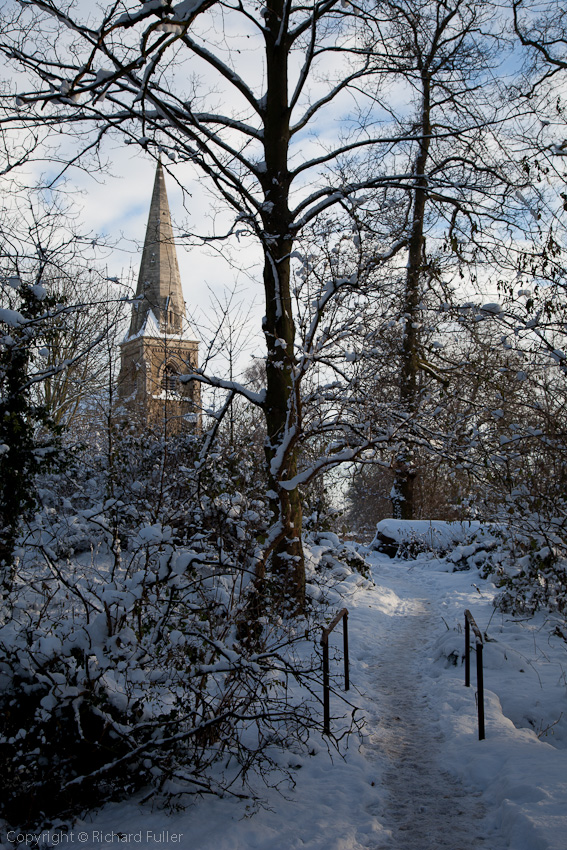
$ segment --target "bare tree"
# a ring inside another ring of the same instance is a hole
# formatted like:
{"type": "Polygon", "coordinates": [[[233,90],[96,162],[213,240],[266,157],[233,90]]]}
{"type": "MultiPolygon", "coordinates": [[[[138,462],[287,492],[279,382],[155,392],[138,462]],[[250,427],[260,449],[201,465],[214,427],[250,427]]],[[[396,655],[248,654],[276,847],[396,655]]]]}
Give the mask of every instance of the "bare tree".
{"type": "Polygon", "coordinates": [[[561,5],[554,2],[540,2],[536,3],[531,0],[514,0],[512,5],[515,30],[522,44],[531,49],[539,61],[539,67],[543,74],[539,81],[551,77],[559,71],[567,69],[567,12],[561,5]]]}
{"type": "MultiPolygon", "coordinates": [[[[459,0],[452,2],[394,0],[377,4],[375,13],[384,37],[375,60],[408,90],[410,109],[396,117],[400,133],[419,130],[405,151],[414,182],[406,188],[403,212],[407,222],[407,263],[399,272],[402,293],[399,306],[391,314],[400,316],[402,327],[399,354],[399,402],[411,421],[419,421],[425,399],[442,390],[447,376],[432,366],[432,356],[428,350],[435,311],[454,299],[455,290],[495,274],[508,275],[513,253],[513,233],[530,230],[518,209],[516,193],[529,183],[520,166],[520,153],[509,144],[512,118],[518,115],[519,103],[511,104],[498,67],[509,47],[499,35],[498,11],[490,4],[459,0]]],[[[411,426],[400,441],[393,463],[395,478],[392,490],[394,516],[410,520],[414,514],[414,484],[420,468],[411,426]]]]}
{"type": "Polygon", "coordinates": [[[106,280],[104,274],[96,270],[85,270],[75,265],[53,279],[48,275],[43,279],[48,290],[62,307],[66,308],[38,338],[37,343],[42,353],[46,377],[36,387],[38,400],[49,410],[55,424],[69,430],[107,393],[108,357],[115,357],[116,338],[124,326],[126,301],[119,286],[106,280]],[[84,353],[80,359],[75,356],[78,352],[84,353]],[[62,370],[61,364],[70,364],[62,370]]]}
{"type": "MultiPolygon", "coordinates": [[[[454,253],[464,252],[464,240],[476,244],[475,203],[496,219],[492,161],[484,132],[496,124],[486,97],[470,107],[492,73],[480,6],[468,0],[419,4],[323,1],[297,5],[289,0],[270,0],[262,9],[257,2],[178,2],[108,5],[97,20],[55,0],[29,0],[7,21],[0,50],[27,80],[2,98],[1,127],[37,136],[51,129],[64,140],[59,155],[63,167],[98,162],[104,137],[117,135],[155,156],[192,164],[230,213],[224,234],[203,234],[210,241],[254,238],[260,250],[265,303],[266,385],[261,392],[203,372],[188,377],[241,395],[262,411],[266,424],[265,462],[274,526],[255,560],[258,592],[270,559],[283,591],[301,609],[304,597],[301,487],[321,471],[404,434],[416,417],[419,295],[432,279],[424,248],[425,232],[439,234],[446,221],[445,240],[454,253]],[[369,269],[387,268],[398,254],[406,263],[401,399],[403,408],[369,424],[361,420],[360,361],[343,344],[368,295],[369,269]],[[350,274],[339,275],[340,259],[318,278],[297,249],[310,234],[334,233],[338,252],[341,229],[351,234],[353,267],[350,274]],[[371,190],[385,211],[394,201],[400,214],[374,238],[372,260],[360,276],[360,209],[371,190]],[[313,433],[320,439],[321,456],[303,465],[299,456],[313,433]],[[308,276],[294,296],[294,269],[308,276]],[[413,108],[395,100],[397,84],[413,108]],[[450,153],[456,139],[460,147],[459,158],[450,153]],[[436,210],[437,222],[428,219],[427,209],[436,210]],[[467,182],[471,173],[477,177],[474,190],[467,182]],[[66,136],[75,144],[70,154],[66,136]]],[[[410,487],[409,455],[398,462],[402,477],[410,487]]]]}
{"type": "Polygon", "coordinates": [[[69,220],[56,204],[45,204],[38,195],[17,192],[13,185],[6,184],[3,199],[17,201],[18,215],[5,208],[0,223],[0,559],[5,562],[8,573],[12,570],[11,557],[20,523],[35,505],[35,476],[41,469],[57,463],[61,448],[59,440],[63,426],[68,426],[86,395],[100,388],[101,344],[116,328],[116,315],[121,305],[118,299],[110,300],[92,285],[94,271],[90,273],[89,287],[80,288],[78,256],[87,259],[84,241],[69,228],[69,220]]]}
{"type": "Polygon", "coordinates": [[[204,2],[122,7],[109,6],[96,26],[57,2],[38,0],[18,11],[7,29],[3,52],[32,75],[37,85],[13,97],[4,115],[4,126],[32,129],[51,125],[60,132],[93,130],[74,160],[78,162],[87,150],[96,151],[103,135],[119,130],[141,147],[193,163],[209,178],[219,196],[237,213],[228,233],[241,229],[258,238],[263,255],[263,278],[265,294],[266,388],[261,394],[237,389],[263,410],[267,426],[266,461],[275,518],[272,536],[256,566],[259,580],[270,552],[287,591],[301,608],[305,589],[301,533],[301,500],[297,478],[298,444],[301,434],[301,399],[290,282],[293,245],[305,225],[362,190],[384,183],[385,177],[362,168],[358,179],[345,185],[322,178],[320,171],[343,156],[355,156],[384,141],[380,132],[355,126],[341,138],[306,146],[305,139],[329,106],[353,92],[357,113],[361,81],[373,73],[370,47],[378,35],[371,23],[334,1],[296,6],[286,0],[276,0],[260,10],[255,3],[240,4],[204,2]],[[250,68],[247,54],[241,55],[250,35],[261,52],[263,66],[250,68]],[[224,34],[234,26],[237,37],[229,44],[224,34]],[[229,109],[218,111],[216,89],[229,109]],[[203,92],[202,79],[207,73],[207,90],[203,92]],[[38,47],[45,52],[45,61],[39,59],[38,47]]]}

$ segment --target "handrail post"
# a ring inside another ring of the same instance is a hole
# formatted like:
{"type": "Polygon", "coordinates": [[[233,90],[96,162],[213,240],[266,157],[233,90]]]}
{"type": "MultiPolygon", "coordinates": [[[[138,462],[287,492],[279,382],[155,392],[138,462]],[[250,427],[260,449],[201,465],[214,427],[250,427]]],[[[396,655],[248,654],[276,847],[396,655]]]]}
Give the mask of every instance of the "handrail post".
{"type": "Polygon", "coordinates": [[[344,663],[345,691],[348,691],[350,687],[349,664],[348,641],[348,612],[345,608],[345,612],[343,616],[343,641],[344,663]]]}
{"type": "Polygon", "coordinates": [[[334,618],[327,628],[323,629],[321,641],[323,656],[323,707],[324,711],[323,734],[330,734],[330,695],[329,672],[329,653],[328,640],[330,634],[342,618],[343,622],[343,639],[345,690],[349,690],[350,685],[349,672],[348,639],[348,610],[344,607],[334,618]]]}
{"type": "Polygon", "coordinates": [[[465,686],[470,687],[470,630],[472,629],[475,635],[477,680],[477,701],[478,723],[478,732],[479,740],[485,740],[484,690],[483,665],[483,638],[471,612],[467,609],[465,612],[465,686]]]}
{"type": "Polygon", "coordinates": [[[324,734],[330,734],[330,707],[329,684],[329,659],[328,636],[324,635],[322,640],[323,654],[323,676],[324,727],[324,734]]]}
{"type": "Polygon", "coordinates": [[[465,616],[465,686],[470,688],[470,626],[466,611],[465,616]]]}
{"type": "Polygon", "coordinates": [[[476,646],[477,656],[477,687],[478,717],[479,740],[485,740],[484,699],[483,666],[483,647],[482,643],[477,642],[476,646]]]}

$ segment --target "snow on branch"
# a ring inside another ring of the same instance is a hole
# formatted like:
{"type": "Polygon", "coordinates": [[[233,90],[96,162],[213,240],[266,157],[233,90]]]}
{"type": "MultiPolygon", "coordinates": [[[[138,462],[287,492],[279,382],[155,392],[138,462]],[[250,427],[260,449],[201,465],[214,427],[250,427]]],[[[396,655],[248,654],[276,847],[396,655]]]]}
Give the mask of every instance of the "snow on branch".
{"type": "Polygon", "coordinates": [[[198,381],[209,386],[228,390],[244,397],[253,404],[261,408],[265,401],[265,390],[258,392],[254,392],[248,389],[238,382],[227,380],[209,375],[205,375],[199,372],[193,372],[179,377],[180,383],[187,383],[193,380],[198,381]]]}

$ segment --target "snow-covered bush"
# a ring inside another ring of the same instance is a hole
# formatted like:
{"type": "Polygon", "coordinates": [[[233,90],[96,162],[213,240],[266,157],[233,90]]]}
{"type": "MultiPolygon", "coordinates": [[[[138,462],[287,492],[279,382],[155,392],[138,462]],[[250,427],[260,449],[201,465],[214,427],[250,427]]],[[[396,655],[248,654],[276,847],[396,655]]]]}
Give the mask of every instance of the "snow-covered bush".
{"type": "Polygon", "coordinates": [[[320,571],[328,571],[331,576],[342,578],[348,575],[348,571],[359,573],[366,578],[370,578],[370,570],[368,564],[357,548],[356,544],[341,541],[337,534],[325,530],[324,532],[312,532],[309,536],[310,543],[319,550],[318,566],[320,571]]]}
{"type": "Polygon", "coordinates": [[[451,567],[453,571],[459,571],[481,569],[484,577],[500,568],[501,563],[507,559],[508,555],[503,545],[505,538],[503,530],[496,526],[482,523],[479,528],[456,545],[446,556],[446,561],[451,567]]]}
{"type": "Polygon", "coordinates": [[[277,748],[303,748],[310,728],[321,728],[318,638],[326,587],[365,567],[360,555],[330,534],[322,535],[318,568],[310,574],[308,617],[281,619],[276,589],[266,582],[260,617],[254,578],[255,552],[269,525],[269,511],[256,486],[251,459],[226,452],[199,469],[200,442],[193,437],[168,444],[138,436],[118,425],[106,451],[104,434],[62,471],[41,477],[41,505],[18,543],[14,584],[0,612],[0,753],[6,768],[0,777],[0,814],[15,824],[41,825],[54,816],[63,816],[143,788],[165,800],[183,802],[186,794],[227,789],[238,779],[244,779],[251,766],[267,773],[278,763],[277,748]]]}
{"type": "Polygon", "coordinates": [[[497,606],[504,611],[528,616],[539,610],[546,610],[560,615],[564,619],[567,609],[567,561],[556,548],[544,545],[541,539],[532,538],[524,542],[524,553],[508,563],[501,569],[498,583],[503,588],[496,601],[497,606]]]}
{"type": "Polygon", "coordinates": [[[567,444],[565,440],[565,377],[535,361],[532,365],[531,386],[522,379],[524,407],[518,401],[512,405],[506,396],[506,410],[494,410],[497,431],[490,440],[485,439],[485,474],[482,478],[483,486],[476,499],[476,510],[481,515],[490,516],[500,528],[501,541],[494,556],[489,559],[485,569],[503,589],[496,604],[507,612],[529,615],[539,609],[554,612],[562,618],[567,607],[567,501],[565,497],[567,478],[567,444]]]}
{"type": "MultiPolygon", "coordinates": [[[[229,557],[200,544],[199,550],[172,545],[172,528],[141,523],[132,550],[117,557],[111,534],[92,552],[66,559],[59,558],[39,541],[33,551],[23,551],[16,582],[4,609],[0,631],[0,699],[4,719],[0,747],[7,767],[0,778],[3,814],[18,823],[29,823],[148,786],[169,796],[222,785],[220,773],[210,774],[211,764],[228,755],[230,780],[261,759],[267,745],[285,744],[288,734],[301,740],[310,712],[290,698],[288,680],[310,675],[310,659],[302,665],[294,659],[293,647],[298,640],[295,626],[266,618],[253,648],[239,641],[239,628],[245,615],[245,593],[249,578],[229,557]]],[[[106,516],[98,512],[95,523],[99,530],[106,516]]]]}

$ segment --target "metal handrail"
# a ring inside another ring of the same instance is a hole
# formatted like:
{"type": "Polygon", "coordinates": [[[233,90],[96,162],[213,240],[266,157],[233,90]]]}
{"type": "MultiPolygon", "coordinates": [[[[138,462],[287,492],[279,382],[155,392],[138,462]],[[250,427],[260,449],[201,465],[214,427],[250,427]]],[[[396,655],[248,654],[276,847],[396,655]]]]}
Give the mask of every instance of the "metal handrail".
{"type": "Polygon", "coordinates": [[[484,695],[483,656],[483,638],[471,612],[467,609],[465,612],[465,686],[470,688],[470,632],[472,627],[476,640],[477,682],[477,698],[478,718],[479,740],[485,740],[484,695]]]}
{"type": "Polygon", "coordinates": [[[321,639],[321,643],[323,651],[323,678],[324,734],[330,734],[330,696],[329,673],[329,653],[328,642],[329,636],[341,619],[343,620],[343,643],[344,665],[345,691],[348,691],[350,686],[349,671],[348,640],[348,610],[344,608],[337,614],[329,625],[323,631],[321,639]]]}

